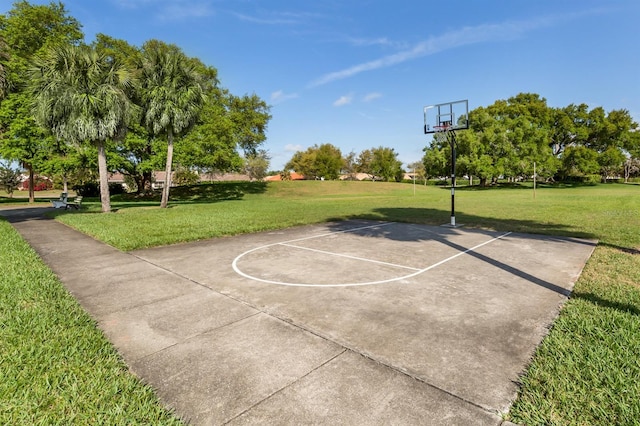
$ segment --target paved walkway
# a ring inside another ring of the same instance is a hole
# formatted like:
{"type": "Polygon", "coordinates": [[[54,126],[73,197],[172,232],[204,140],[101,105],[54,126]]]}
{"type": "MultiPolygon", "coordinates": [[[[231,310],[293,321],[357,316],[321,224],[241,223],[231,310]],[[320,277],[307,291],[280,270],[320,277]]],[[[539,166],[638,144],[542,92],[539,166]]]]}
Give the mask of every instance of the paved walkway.
{"type": "MultiPolygon", "coordinates": [[[[451,338],[442,329],[432,336],[416,329],[412,323],[391,317],[406,308],[412,316],[428,314],[427,300],[408,307],[388,293],[379,301],[380,291],[358,288],[320,294],[317,289],[293,289],[252,282],[232,271],[223,253],[232,258],[243,251],[234,246],[212,246],[210,241],[126,254],[57,222],[41,216],[48,208],[0,210],[95,320],[122,355],[133,371],[154,387],[163,401],[191,424],[392,424],[505,425],[498,412],[507,408],[516,391],[514,382],[497,374],[502,370],[521,370],[557,310],[592,251],[595,243],[578,241],[581,251],[573,261],[577,270],[568,271],[571,282],[534,278],[528,273],[502,268],[503,272],[534,287],[527,299],[539,302],[542,313],[523,344],[505,349],[522,329],[486,328],[501,316],[527,314],[521,307],[507,308],[510,303],[497,294],[482,295],[490,303],[500,307],[493,320],[485,305],[474,320],[469,306],[461,307],[468,323],[482,322],[486,335],[465,336],[464,331],[457,333],[463,349],[440,347],[430,356],[437,359],[421,358],[416,349],[426,353],[451,338]],[[414,340],[431,339],[389,348],[390,334],[404,324],[414,340]],[[344,305],[347,296],[371,307],[364,311],[344,305]],[[248,286],[240,290],[227,282],[233,276],[248,286]],[[363,329],[340,330],[341,324],[365,324],[363,329]],[[343,318],[326,319],[336,305],[343,318]],[[285,300],[293,294],[299,299],[285,307],[285,300]],[[505,340],[496,340],[496,333],[506,332],[505,340]],[[380,310],[392,304],[389,313],[380,310]],[[466,358],[457,364],[461,352],[466,358]]],[[[474,261],[496,265],[479,254],[474,261]]],[[[451,320],[461,322],[451,307],[451,320]]],[[[267,235],[257,237],[269,246],[267,235]]],[[[501,282],[497,289],[508,295],[501,282]]],[[[457,297],[464,298],[459,287],[457,297]]],[[[221,239],[230,244],[234,239],[221,239]]]]}

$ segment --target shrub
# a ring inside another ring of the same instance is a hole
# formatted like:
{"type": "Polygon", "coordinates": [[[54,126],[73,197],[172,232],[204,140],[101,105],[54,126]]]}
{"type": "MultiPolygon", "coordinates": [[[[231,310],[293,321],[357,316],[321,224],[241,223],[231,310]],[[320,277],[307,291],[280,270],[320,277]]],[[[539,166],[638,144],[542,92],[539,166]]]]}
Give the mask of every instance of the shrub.
{"type": "Polygon", "coordinates": [[[15,170],[1,165],[0,170],[0,185],[8,194],[11,197],[13,194],[14,189],[16,189],[20,183],[20,170],[16,169],[15,170]]]}
{"type": "Polygon", "coordinates": [[[199,182],[199,178],[198,174],[194,171],[184,168],[179,168],[174,172],[173,179],[173,183],[178,186],[182,186],[191,185],[197,184],[199,182]]]}
{"type": "Polygon", "coordinates": [[[73,188],[78,195],[85,197],[99,197],[100,195],[99,187],[98,183],[94,182],[89,182],[82,184],[73,186],[73,188]]]}
{"type": "Polygon", "coordinates": [[[116,195],[125,193],[126,191],[124,187],[121,183],[117,183],[113,182],[109,184],[109,189],[110,195],[116,195]]]}
{"type": "MultiPolygon", "coordinates": [[[[34,176],[34,191],[43,191],[53,189],[53,183],[47,178],[38,176],[34,176]]],[[[22,182],[22,188],[26,190],[29,188],[29,179],[22,182]]]]}

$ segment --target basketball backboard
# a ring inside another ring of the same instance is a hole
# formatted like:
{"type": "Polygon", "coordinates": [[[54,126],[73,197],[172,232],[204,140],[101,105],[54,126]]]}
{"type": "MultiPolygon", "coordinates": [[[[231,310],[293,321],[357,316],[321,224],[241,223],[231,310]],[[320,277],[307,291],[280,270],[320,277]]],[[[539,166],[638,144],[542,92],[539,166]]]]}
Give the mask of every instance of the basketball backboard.
{"type": "Polygon", "coordinates": [[[424,107],[424,134],[434,133],[446,130],[460,130],[469,128],[469,121],[468,100],[459,100],[461,101],[448,102],[424,107]]]}

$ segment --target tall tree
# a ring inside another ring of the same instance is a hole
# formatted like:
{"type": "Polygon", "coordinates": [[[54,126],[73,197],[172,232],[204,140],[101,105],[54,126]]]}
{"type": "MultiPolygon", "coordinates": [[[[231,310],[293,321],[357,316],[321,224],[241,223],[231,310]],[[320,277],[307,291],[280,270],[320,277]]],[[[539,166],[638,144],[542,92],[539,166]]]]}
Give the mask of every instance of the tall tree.
{"type": "Polygon", "coordinates": [[[31,98],[26,92],[16,92],[9,95],[2,103],[0,110],[0,125],[2,129],[0,133],[0,156],[6,159],[17,161],[27,172],[29,176],[28,189],[30,203],[35,202],[34,184],[37,170],[42,170],[44,165],[51,157],[54,140],[46,131],[37,125],[31,113],[31,98]]]}
{"type": "Polygon", "coordinates": [[[245,158],[245,163],[244,170],[247,175],[249,175],[250,180],[259,180],[263,179],[266,175],[269,167],[270,161],[270,156],[266,150],[260,149],[245,158]]]}
{"type": "Polygon", "coordinates": [[[190,132],[182,138],[181,144],[176,147],[176,160],[181,164],[195,167],[206,174],[222,173],[230,171],[238,171],[242,168],[243,162],[238,150],[238,141],[235,136],[236,132],[236,126],[231,118],[229,101],[232,96],[228,92],[211,85],[206,92],[206,101],[202,109],[198,122],[190,132]]]}
{"type": "Polygon", "coordinates": [[[446,146],[440,146],[433,142],[432,144],[424,148],[424,154],[421,163],[423,166],[426,179],[427,178],[440,177],[447,176],[450,171],[449,161],[450,155],[450,149],[446,146]]]}
{"type": "Polygon", "coordinates": [[[375,176],[372,170],[371,163],[373,159],[373,154],[371,149],[366,149],[361,151],[355,161],[355,169],[357,173],[364,173],[369,175],[373,181],[375,180],[375,176]]]}
{"type": "Polygon", "coordinates": [[[397,158],[397,154],[393,148],[383,147],[382,146],[372,149],[373,157],[371,163],[371,169],[374,175],[388,182],[401,180],[403,175],[402,164],[397,158]]]}
{"type": "Polygon", "coordinates": [[[355,180],[357,171],[357,159],[355,151],[351,151],[350,153],[346,155],[343,159],[343,166],[342,173],[346,174],[350,180],[355,180]]]}
{"type": "Polygon", "coordinates": [[[581,145],[571,146],[566,148],[562,155],[562,162],[561,175],[563,179],[584,179],[591,175],[597,174],[600,170],[600,166],[598,162],[598,152],[581,145]]]}
{"type": "Polygon", "coordinates": [[[10,198],[12,198],[14,189],[16,189],[20,183],[21,173],[19,169],[13,169],[8,165],[0,163],[0,188],[2,188],[6,191],[10,198]]]}
{"type": "MultiPolygon", "coordinates": [[[[0,155],[8,159],[15,160],[25,167],[32,178],[48,158],[52,140],[37,126],[31,112],[32,95],[28,89],[29,64],[33,58],[54,46],[79,43],[83,37],[80,23],[68,14],[63,4],[52,2],[47,5],[33,5],[26,1],[15,1],[11,10],[4,15],[0,15],[0,37],[6,44],[0,43],[0,79],[4,79],[4,84],[0,84],[0,92],[5,95],[5,100],[0,103],[0,155]]],[[[33,177],[29,182],[29,201],[34,201],[33,177]]]]}
{"type": "Polygon", "coordinates": [[[59,139],[79,143],[89,140],[98,150],[98,167],[100,178],[100,185],[102,212],[111,211],[110,202],[105,144],[108,139],[122,138],[133,115],[134,106],[126,95],[126,88],[134,83],[131,71],[112,57],[105,56],[89,46],[69,46],[55,46],[35,62],[31,74],[31,83],[34,100],[34,116],[41,126],[50,130],[59,139]]]}
{"type": "MultiPolygon", "coordinates": [[[[141,194],[152,190],[152,183],[153,171],[163,167],[159,153],[167,150],[161,147],[162,143],[145,127],[143,114],[139,114],[135,120],[131,121],[126,135],[115,147],[113,152],[117,156],[112,156],[109,165],[135,183],[137,193],[141,194]]],[[[97,51],[107,56],[115,58],[139,74],[141,73],[140,66],[142,58],[142,50],[121,39],[117,39],[104,34],[97,34],[94,44],[97,51]]],[[[128,87],[127,95],[135,104],[142,105],[143,91],[141,84],[128,87]]]]}
{"type": "Polygon", "coordinates": [[[303,152],[299,151],[294,154],[292,158],[285,166],[285,170],[294,170],[299,173],[303,174],[307,178],[312,178],[317,179],[321,178],[328,179],[337,179],[343,166],[343,159],[340,149],[331,144],[314,145],[303,152]]]}
{"type": "Polygon", "coordinates": [[[427,185],[427,177],[424,163],[420,161],[416,161],[407,165],[408,169],[407,171],[413,175],[413,180],[415,181],[419,179],[423,180],[424,185],[427,185]]]}
{"type": "Polygon", "coordinates": [[[143,96],[142,103],[145,124],[154,135],[166,136],[167,140],[166,176],[162,194],[161,208],[167,207],[170,190],[174,143],[174,137],[182,136],[196,123],[205,98],[202,85],[204,77],[198,72],[194,63],[176,45],[169,45],[153,40],[144,44],[141,63],[143,96]]]}
{"type": "Polygon", "coordinates": [[[600,166],[601,182],[606,183],[608,178],[611,177],[618,176],[623,173],[624,165],[626,159],[625,156],[620,149],[612,146],[598,155],[598,163],[600,166]]]}
{"type": "Polygon", "coordinates": [[[0,102],[7,95],[9,87],[8,73],[7,64],[10,58],[9,48],[3,36],[0,33],[0,102]]]}
{"type": "Polygon", "coordinates": [[[265,132],[269,121],[271,117],[268,105],[260,98],[256,94],[238,97],[231,95],[228,102],[228,108],[230,119],[233,124],[234,139],[238,146],[244,151],[245,155],[249,156],[256,152],[258,147],[266,138],[265,132]]]}
{"type": "Polygon", "coordinates": [[[566,147],[576,144],[582,144],[587,139],[588,133],[587,125],[588,121],[588,105],[584,104],[571,104],[563,108],[554,108],[551,113],[552,117],[552,122],[550,134],[550,143],[554,156],[560,156],[566,147]]]}

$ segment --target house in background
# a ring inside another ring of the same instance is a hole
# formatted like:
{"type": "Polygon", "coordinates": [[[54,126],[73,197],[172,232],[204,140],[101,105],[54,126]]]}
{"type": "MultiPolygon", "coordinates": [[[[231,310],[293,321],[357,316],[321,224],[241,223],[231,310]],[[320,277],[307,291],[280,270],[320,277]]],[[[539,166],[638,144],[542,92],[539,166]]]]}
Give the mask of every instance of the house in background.
{"type": "Polygon", "coordinates": [[[283,175],[279,174],[265,177],[263,180],[268,182],[272,181],[293,180],[305,180],[305,176],[301,174],[295,172],[291,172],[288,179],[283,179],[283,175]]]}
{"type": "MultiPolygon", "coordinates": [[[[199,182],[234,181],[249,181],[250,179],[248,175],[237,173],[210,173],[208,174],[198,174],[199,178],[199,182]]],[[[152,189],[160,189],[164,187],[166,180],[166,171],[154,171],[152,174],[152,189]]],[[[109,175],[109,183],[118,183],[123,185],[128,191],[128,188],[125,182],[125,176],[120,173],[116,172],[109,175]]],[[[171,177],[172,186],[176,186],[175,181],[175,170],[171,177]]]]}

